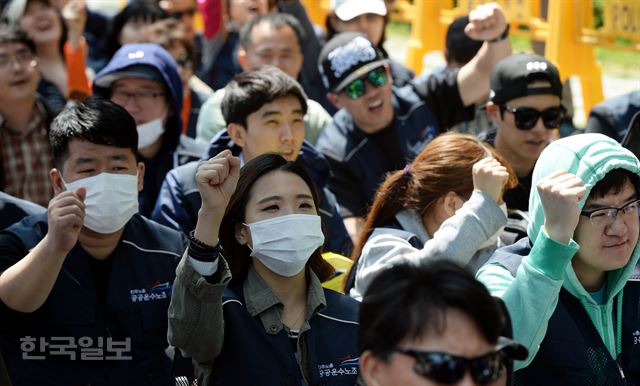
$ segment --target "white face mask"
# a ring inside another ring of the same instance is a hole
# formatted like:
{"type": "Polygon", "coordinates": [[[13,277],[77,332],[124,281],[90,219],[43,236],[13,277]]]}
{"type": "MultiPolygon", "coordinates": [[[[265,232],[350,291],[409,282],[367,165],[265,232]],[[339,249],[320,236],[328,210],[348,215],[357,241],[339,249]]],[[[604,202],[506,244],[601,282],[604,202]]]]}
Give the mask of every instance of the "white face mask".
{"type": "Polygon", "coordinates": [[[324,243],[324,237],[321,227],[321,218],[316,215],[293,214],[260,221],[245,225],[249,227],[253,244],[251,256],[255,257],[264,265],[273,272],[281,276],[291,277],[301,272],[314,251],[324,243]]]}
{"type": "Polygon", "coordinates": [[[98,233],[105,234],[111,234],[121,229],[138,210],[138,179],[137,175],[107,173],[102,173],[94,176],[85,178],[69,183],[64,183],[67,190],[74,191],[81,187],[86,189],[84,226],[98,233]]]}
{"type": "MultiPolygon", "coordinates": [[[[499,238],[504,230],[504,227],[502,227],[494,234],[481,245],[478,249],[483,249],[488,247],[495,246],[497,243],[499,238]]],[[[500,208],[506,217],[508,217],[506,203],[503,202],[503,203],[499,205],[500,208]]]]}
{"type": "Polygon", "coordinates": [[[158,140],[165,130],[163,120],[162,118],[158,118],[150,121],[143,124],[137,125],[138,139],[138,149],[144,148],[152,144],[158,140]]]}

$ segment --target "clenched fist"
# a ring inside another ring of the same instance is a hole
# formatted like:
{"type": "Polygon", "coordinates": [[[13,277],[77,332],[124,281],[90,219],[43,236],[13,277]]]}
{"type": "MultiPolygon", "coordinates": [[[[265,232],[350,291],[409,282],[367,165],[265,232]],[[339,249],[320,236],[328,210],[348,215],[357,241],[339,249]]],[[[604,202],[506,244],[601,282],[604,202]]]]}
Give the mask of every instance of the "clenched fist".
{"type": "Polygon", "coordinates": [[[499,161],[492,157],[487,157],[475,163],[472,170],[474,189],[478,189],[491,197],[497,203],[501,203],[504,187],[509,178],[509,174],[506,167],[502,165],[499,161]]]}
{"type": "Polygon", "coordinates": [[[556,241],[566,244],[570,241],[577,226],[579,220],[580,212],[579,202],[584,196],[586,190],[581,179],[565,170],[561,169],[548,175],[537,183],[537,189],[544,212],[545,218],[544,226],[549,236],[556,241]]]}
{"type": "Polygon", "coordinates": [[[52,252],[66,255],[71,250],[78,240],[79,234],[82,228],[85,215],[85,207],[84,200],[86,196],[86,189],[80,188],[75,191],[64,191],[57,195],[49,202],[48,209],[48,235],[51,241],[52,252]]]}

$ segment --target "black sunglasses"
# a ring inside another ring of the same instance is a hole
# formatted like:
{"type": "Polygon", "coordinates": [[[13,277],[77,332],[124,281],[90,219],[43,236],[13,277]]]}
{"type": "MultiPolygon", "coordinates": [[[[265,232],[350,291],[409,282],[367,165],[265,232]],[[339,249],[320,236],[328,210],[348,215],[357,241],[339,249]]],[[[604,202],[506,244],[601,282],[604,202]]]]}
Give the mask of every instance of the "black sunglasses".
{"type": "Polygon", "coordinates": [[[474,358],[467,358],[444,352],[434,352],[414,350],[396,347],[391,350],[413,357],[416,361],[413,369],[417,374],[434,381],[445,384],[454,384],[460,381],[465,375],[468,370],[475,382],[479,384],[490,384],[499,379],[508,359],[526,359],[528,354],[525,347],[505,337],[500,337],[494,351],[474,358]]]}
{"type": "Polygon", "coordinates": [[[497,351],[473,358],[466,358],[443,352],[429,352],[398,348],[392,350],[412,357],[416,360],[413,370],[418,374],[424,377],[443,384],[455,384],[461,380],[469,369],[473,380],[479,384],[488,384],[496,381],[502,373],[504,358],[501,352],[497,351]]]}
{"type": "Polygon", "coordinates": [[[192,17],[193,17],[196,12],[197,12],[197,8],[191,8],[183,10],[171,12],[169,16],[175,19],[180,19],[185,15],[192,17]]]}
{"type": "Polygon", "coordinates": [[[530,107],[524,107],[512,108],[502,104],[500,107],[502,115],[506,111],[514,114],[516,127],[521,130],[531,130],[536,124],[541,116],[542,118],[544,126],[548,129],[558,128],[562,119],[566,115],[566,110],[562,105],[555,107],[551,107],[541,111],[530,107]]]}

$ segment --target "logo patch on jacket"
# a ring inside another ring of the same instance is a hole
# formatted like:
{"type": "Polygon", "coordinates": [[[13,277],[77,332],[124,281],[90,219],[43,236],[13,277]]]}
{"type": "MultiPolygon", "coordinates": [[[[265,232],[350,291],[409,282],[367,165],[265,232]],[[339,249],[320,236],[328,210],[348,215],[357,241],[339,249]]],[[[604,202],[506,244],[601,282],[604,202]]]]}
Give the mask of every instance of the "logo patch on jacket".
{"type": "Polygon", "coordinates": [[[359,358],[352,358],[349,355],[348,357],[336,359],[334,362],[327,364],[319,364],[318,367],[319,375],[321,378],[326,377],[335,377],[348,375],[349,376],[358,374],[359,358]]]}
{"type": "Polygon", "coordinates": [[[144,288],[138,289],[130,289],[130,298],[133,303],[141,302],[145,302],[166,299],[170,298],[172,290],[172,284],[169,282],[160,283],[157,279],[155,282],[149,285],[144,288]]]}

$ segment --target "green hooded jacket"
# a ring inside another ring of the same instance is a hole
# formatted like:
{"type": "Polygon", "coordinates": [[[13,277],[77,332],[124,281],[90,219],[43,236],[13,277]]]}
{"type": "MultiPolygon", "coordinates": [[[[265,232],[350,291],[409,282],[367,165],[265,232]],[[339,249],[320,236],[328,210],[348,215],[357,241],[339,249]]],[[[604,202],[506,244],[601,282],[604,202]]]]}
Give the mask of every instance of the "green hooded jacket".
{"type": "MultiPolygon", "coordinates": [[[[621,351],[620,322],[613,314],[613,299],[624,287],[639,259],[640,249],[636,246],[628,263],[623,268],[608,272],[604,305],[596,302],[578,280],[570,262],[579,250],[579,245],[572,239],[567,245],[551,239],[543,227],[544,221],[544,212],[537,189],[531,191],[529,203],[530,222],[528,228],[528,236],[533,246],[528,255],[524,257],[515,277],[504,267],[495,263],[490,263],[478,270],[477,277],[488,288],[492,295],[502,297],[511,315],[515,340],[525,345],[529,351],[529,359],[515,363],[515,370],[528,366],[534,358],[546,333],[548,322],[556,307],[561,287],[579,299],[614,359],[621,351]]],[[[532,186],[536,186],[538,181],[559,169],[564,169],[582,179],[587,193],[579,204],[582,209],[593,186],[612,170],[621,168],[640,175],[640,163],[636,156],[612,139],[600,134],[582,134],[553,141],[542,153],[535,166],[532,179],[532,186]]],[[[623,301],[621,295],[617,301],[623,301]]]]}

